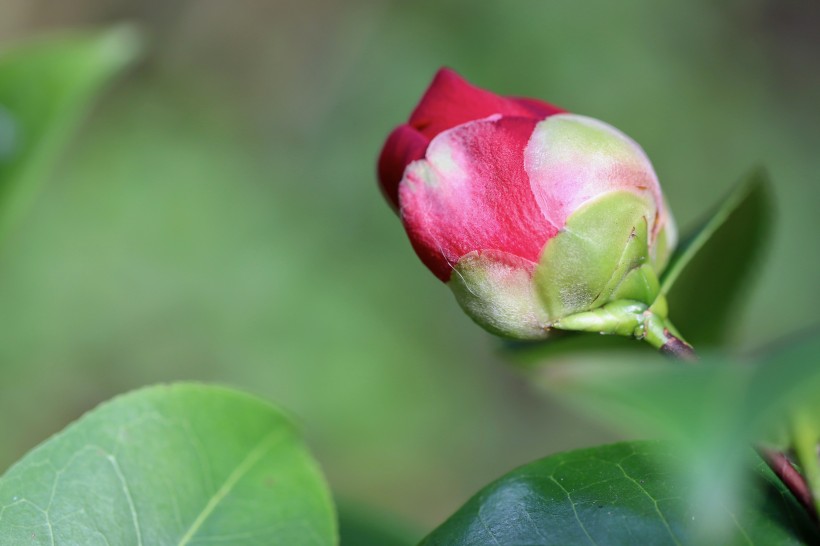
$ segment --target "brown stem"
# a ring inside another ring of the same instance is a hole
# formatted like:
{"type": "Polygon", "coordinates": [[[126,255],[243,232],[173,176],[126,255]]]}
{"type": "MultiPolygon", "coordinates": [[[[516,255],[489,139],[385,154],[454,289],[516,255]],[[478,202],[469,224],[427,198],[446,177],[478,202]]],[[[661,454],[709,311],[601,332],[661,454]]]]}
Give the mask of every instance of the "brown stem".
{"type": "MultiPolygon", "coordinates": [[[[820,524],[820,518],[810,489],[803,475],[795,469],[786,455],[782,452],[756,445],[755,449],[768,466],[806,511],[809,516],[816,524],[820,524]]],[[[699,359],[692,346],[675,336],[665,329],[664,334],[667,340],[665,344],[661,346],[660,352],[675,359],[688,362],[694,362],[699,359]]]]}
{"type": "Polygon", "coordinates": [[[664,329],[664,334],[666,341],[660,348],[660,352],[663,354],[682,361],[693,362],[699,360],[692,346],[674,335],[667,329],[664,329]]]}
{"type": "Polygon", "coordinates": [[[815,523],[819,522],[818,515],[813,500],[811,492],[804,478],[794,467],[791,462],[785,454],[781,452],[763,447],[759,446],[755,449],[773,472],[789,490],[805,509],[815,523]]]}

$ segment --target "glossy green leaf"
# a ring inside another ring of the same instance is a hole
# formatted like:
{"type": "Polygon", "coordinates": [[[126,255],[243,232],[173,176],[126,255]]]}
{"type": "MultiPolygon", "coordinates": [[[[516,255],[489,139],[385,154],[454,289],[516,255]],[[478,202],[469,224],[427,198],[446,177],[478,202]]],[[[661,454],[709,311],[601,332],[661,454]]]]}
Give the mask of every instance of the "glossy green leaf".
{"type": "Polygon", "coordinates": [[[30,42],[0,52],[0,234],[5,233],[29,203],[51,164],[93,99],[108,80],[134,58],[138,49],[135,31],[128,27],[118,27],[111,30],[68,34],[30,42]]]}
{"type": "Polygon", "coordinates": [[[757,465],[741,505],[731,508],[718,506],[714,510],[726,524],[719,536],[708,536],[700,518],[705,507],[694,505],[688,500],[692,485],[674,471],[679,456],[674,449],[661,443],[632,442],[564,453],[545,458],[517,469],[484,488],[422,542],[422,546],[513,545],[543,546],[552,545],[631,545],[772,544],[785,545],[812,544],[818,537],[795,501],[786,493],[760,460],[757,465]]]}
{"type": "Polygon", "coordinates": [[[125,545],[185,545],[218,543],[236,545],[330,545],[336,542],[334,511],[324,479],[290,422],[278,409],[254,397],[225,388],[191,384],[147,388],[119,397],[97,408],[25,456],[0,479],[0,545],[40,544],[125,545]]]}
{"type": "Polygon", "coordinates": [[[687,340],[698,347],[723,344],[736,321],[731,320],[731,315],[738,312],[738,305],[750,273],[754,271],[769,234],[771,211],[767,174],[761,169],[745,178],[698,229],[684,239],[674,254],[661,280],[661,292],[668,295],[670,317],[687,340]]]}
{"type": "Polygon", "coordinates": [[[736,502],[743,479],[742,473],[750,445],[763,442],[784,449],[795,444],[795,439],[808,438],[808,445],[816,445],[820,428],[820,404],[816,393],[820,391],[820,336],[815,334],[798,339],[754,358],[739,359],[707,353],[698,364],[673,362],[654,354],[621,352],[602,357],[600,353],[581,353],[570,359],[547,364],[534,371],[533,379],[556,399],[585,412],[628,434],[647,434],[675,442],[685,463],[680,469],[686,476],[697,504],[717,503],[730,505],[736,502]]]}

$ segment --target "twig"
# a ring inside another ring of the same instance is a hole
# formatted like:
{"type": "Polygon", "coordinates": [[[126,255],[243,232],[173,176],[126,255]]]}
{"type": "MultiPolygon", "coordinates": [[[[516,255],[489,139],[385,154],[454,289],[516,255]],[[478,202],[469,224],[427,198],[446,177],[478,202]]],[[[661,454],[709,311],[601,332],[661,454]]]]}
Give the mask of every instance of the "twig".
{"type": "Polygon", "coordinates": [[[818,523],[818,515],[813,500],[811,492],[804,478],[794,467],[789,459],[784,453],[764,447],[759,446],[755,449],[761,457],[767,464],[774,474],[778,477],[805,509],[814,522],[818,523]]]}
{"type": "Polygon", "coordinates": [[[664,329],[664,334],[666,341],[659,349],[661,353],[679,360],[690,362],[693,362],[699,360],[692,346],[681,339],[672,334],[668,329],[664,329]]]}

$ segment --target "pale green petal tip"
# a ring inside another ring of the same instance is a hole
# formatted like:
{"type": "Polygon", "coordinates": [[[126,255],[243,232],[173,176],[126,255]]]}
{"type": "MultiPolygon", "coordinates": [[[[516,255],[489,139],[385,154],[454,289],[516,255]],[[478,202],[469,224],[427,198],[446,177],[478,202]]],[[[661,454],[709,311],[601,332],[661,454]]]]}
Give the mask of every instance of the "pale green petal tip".
{"type": "Polygon", "coordinates": [[[597,154],[604,154],[609,161],[630,160],[645,161],[645,155],[639,145],[618,129],[600,120],[577,114],[566,113],[552,116],[541,122],[539,129],[545,131],[552,143],[562,144],[568,150],[576,153],[597,154]]]}
{"type": "Polygon", "coordinates": [[[533,263],[500,251],[475,251],[462,257],[454,269],[449,285],[462,309],[479,325],[494,334],[520,340],[535,340],[547,338],[549,331],[549,319],[536,292],[532,277],[533,263]]]}

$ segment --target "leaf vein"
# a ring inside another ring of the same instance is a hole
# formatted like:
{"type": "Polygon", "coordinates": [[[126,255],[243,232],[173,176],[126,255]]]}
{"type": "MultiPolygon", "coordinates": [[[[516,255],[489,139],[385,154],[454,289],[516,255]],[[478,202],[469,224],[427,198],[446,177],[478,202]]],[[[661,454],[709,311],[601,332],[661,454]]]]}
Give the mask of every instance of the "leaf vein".
{"type": "Polygon", "coordinates": [[[621,464],[617,463],[616,465],[626,478],[636,485],[652,502],[654,506],[655,511],[659,517],[670,536],[676,545],[680,546],[681,544],[673,532],[668,521],[660,509],[658,501],[636,480],[628,474],[621,464]]]}
{"type": "Polygon", "coordinates": [[[180,540],[177,546],[185,546],[189,543],[207,519],[213,512],[222,500],[229,495],[231,491],[236,485],[250,470],[276,443],[282,436],[281,431],[273,431],[263,438],[259,443],[236,467],[226,479],[222,485],[210,499],[180,540]]]}
{"type": "Polygon", "coordinates": [[[579,525],[581,529],[587,538],[594,546],[598,546],[595,540],[591,536],[587,530],[579,516],[573,500],[570,493],[567,489],[562,486],[558,480],[556,480],[554,476],[550,475],[549,479],[555,483],[566,495],[574,514],[575,518],[579,525]]]}

